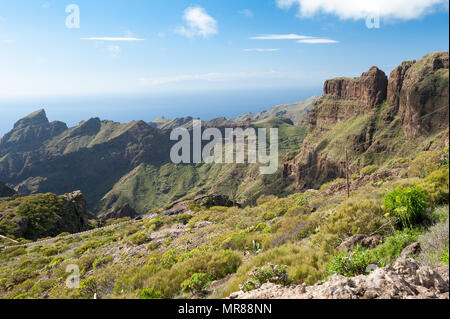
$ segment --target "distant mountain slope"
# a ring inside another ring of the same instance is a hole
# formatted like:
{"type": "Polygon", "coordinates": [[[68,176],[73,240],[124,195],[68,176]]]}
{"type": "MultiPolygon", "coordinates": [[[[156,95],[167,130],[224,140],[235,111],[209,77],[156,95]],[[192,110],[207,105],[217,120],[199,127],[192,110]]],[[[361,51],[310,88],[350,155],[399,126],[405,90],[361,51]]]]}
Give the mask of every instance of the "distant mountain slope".
{"type": "Polygon", "coordinates": [[[14,195],[16,192],[12,189],[0,181],[0,198],[3,197],[8,197],[14,195]]]}
{"type": "Polygon", "coordinates": [[[315,104],[320,98],[320,96],[315,96],[303,101],[291,104],[286,104],[275,106],[268,110],[257,113],[246,113],[231,120],[237,122],[254,121],[258,121],[266,119],[272,117],[283,117],[287,118],[291,120],[295,123],[297,123],[301,120],[306,119],[306,117],[309,112],[315,104]]]}
{"type": "Polygon", "coordinates": [[[448,81],[449,67],[448,52],[435,52],[418,61],[404,62],[388,76],[375,66],[358,78],[339,78],[325,81],[323,97],[314,97],[302,102],[278,106],[257,114],[246,114],[231,120],[222,117],[202,122],[204,127],[272,127],[279,128],[279,173],[266,176],[259,175],[258,165],[232,164],[225,165],[217,164],[175,165],[170,160],[170,149],[174,142],[170,141],[170,129],[180,126],[190,128],[194,119],[189,117],[170,120],[161,118],[151,123],[136,121],[124,124],[93,118],[71,128],[60,122],[49,122],[42,109],[18,121],[12,130],[0,140],[0,180],[12,185],[23,194],[48,193],[64,194],[78,188],[82,190],[95,213],[103,213],[127,204],[140,213],[168,204],[183,197],[198,193],[219,193],[244,203],[254,203],[261,194],[287,195],[296,189],[315,188],[330,180],[344,176],[345,148],[349,150],[351,172],[357,174],[361,168],[371,164],[385,167],[394,156],[414,157],[423,150],[437,149],[448,142],[448,81]]]}

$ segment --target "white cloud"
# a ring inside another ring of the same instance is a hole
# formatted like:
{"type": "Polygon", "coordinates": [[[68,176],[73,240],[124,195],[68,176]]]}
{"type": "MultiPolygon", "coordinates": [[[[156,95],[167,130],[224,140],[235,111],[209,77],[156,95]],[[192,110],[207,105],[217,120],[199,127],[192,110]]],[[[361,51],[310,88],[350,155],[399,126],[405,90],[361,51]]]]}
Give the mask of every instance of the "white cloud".
{"type": "Polygon", "coordinates": [[[278,72],[274,71],[270,71],[266,72],[251,72],[229,73],[219,73],[193,74],[171,76],[156,78],[143,78],[139,79],[140,84],[144,86],[153,86],[162,85],[180,82],[197,81],[206,81],[211,82],[245,78],[259,78],[265,76],[277,77],[284,76],[278,72]]]}
{"type": "Polygon", "coordinates": [[[248,9],[244,9],[238,12],[238,13],[247,17],[253,17],[254,15],[252,11],[248,9]]]}
{"type": "Polygon", "coordinates": [[[277,48],[270,49],[254,48],[250,48],[252,49],[244,49],[245,52],[273,52],[281,50],[277,48]]]}
{"type": "Polygon", "coordinates": [[[313,37],[308,36],[293,34],[271,34],[267,35],[262,35],[249,38],[252,40],[295,40],[308,39],[313,37]]]}
{"type": "Polygon", "coordinates": [[[386,19],[403,20],[407,20],[419,18],[425,15],[433,12],[440,7],[448,10],[448,0],[357,0],[277,0],[278,7],[288,9],[298,4],[300,17],[311,17],[320,13],[337,15],[340,19],[355,19],[353,20],[365,19],[368,17],[379,16],[386,19]]]}
{"type": "Polygon", "coordinates": [[[335,43],[339,43],[339,41],[334,40],[330,39],[318,38],[314,38],[310,39],[298,40],[297,43],[315,44],[324,44],[335,43]]]}
{"type": "Polygon", "coordinates": [[[49,9],[51,5],[50,2],[46,1],[47,2],[45,2],[40,6],[44,9],[49,9]]]}
{"type": "Polygon", "coordinates": [[[204,8],[198,7],[188,7],[184,12],[183,18],[188,26],[177,28],[176,32],[187,37],[201,36],[205,38],[218,33],[218,25],[217,21],[206,12],[204,8]]]}
{"type": "Polygon", "coordinates": [[[108,45],[107,48],[108,52],[114,57],[116,57],[120,54],[121,50],[120,46],[116,45],[108,45]]]}
{"type": "Polygon", "coordinates": [[[137,38],[133,37],[89,37],[87,38],[81,38],[81,40],[102,41],[143,41],[144,39],[137,38]]]}

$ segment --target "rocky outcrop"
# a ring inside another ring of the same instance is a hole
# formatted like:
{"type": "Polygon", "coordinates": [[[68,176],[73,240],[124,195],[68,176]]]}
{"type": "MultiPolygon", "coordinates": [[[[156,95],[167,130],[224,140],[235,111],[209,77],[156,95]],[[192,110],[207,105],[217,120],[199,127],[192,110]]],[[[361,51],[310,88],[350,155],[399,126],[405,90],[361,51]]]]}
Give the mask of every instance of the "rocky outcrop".
{"type": "Polygon", "coordinates": [[[386,99],[388,80],[386,74],[375,66],[373,66],[368,72],[364,72],[361,77],[352,79],[342,78],[327,80],[324,85],[324,97],[329,97],[335,99],[340,99],[356,101],[361,105],[370,109],[378,105],[386,99]]]}
{"type": "Polygon", "coordinates": [[[49,232],[49,236],[56,235],[65,232],[72,233],[76,233],[88,230],[89,226],[88,220],[89,218],[89,214],[87,210],[87,202],[85,196],[79,190],[74,192],[70,193],[63,196],[65,201],[63,207],[58,214],[61,218],[57,223],[55,227],[49,232]]]}
{"type": "Polygon", "coordinates": [[[369,71],[362,74],[361,77],[351,79],[349,78],[339,78],[327,80],[324,85],[324,90],[323,98],[317,102],[316,106],[311,111],[309,117],[309,131],[310,133],[317,129],[321,130],[325,130],[334,124],[356,116],[362,114],[367,114],[372,112],[386,99],[388,80],[386,74],[376,67],[372,67],[369,71]]]}
{"type": "Polygon", "coordinates": [[[8,197],[12,196],[17,193],[11,188],[6,185],[0,181],[0,198],[3,197],[8,197]]]}
{"type": "Polygon", "coordinates": [[[327,282],[318,284],[314,286],[301,285],[288,287],[269,283],[265,284],[260,288],[249,292],[238,292],[230,295],[230,299],[439,299],[449,299],[449,286],[448,277],[444,279],[441,273],[448,273],[448,266],[443,269],[434,270],[428,267],[421,265],[413,259],[409,258],[400,258],[391,266],[384,268],[379,268],[370,273],[368,276],[362,275],[350,278],[342,276],[336,275],[331,276],[327,282]]]}
{"type": "Polygon", "coordinates": [[[327,154],[322,154],[319,149],[305,143],[304,144],[302,150],[301,157],[294,160],[285,160],[281,169],[281,176],[284,183],[289,183],[294,182],[298,189],[308,189],[317,187],[327,181],[335,179],[344,176],[345,172],[343,166],[333,160],[328,158],[327,154]]]}
{"type": "Polygon", "coordinates": [[[113,209],[109,212],[104,215],[100,216],[100,219],[104,220],[115,219],[119,219],[123,218],[128,217],[132,219],[136,218],[139,214],[128,204],[126,204],[121,207],[115,208],[113,209]]]}
{"type": "Polygon", "coordinates": [[[448,52],[437,52],[424,56],[420,61],[414,61],[404,62],[393,71],[390,76],[387,95],[388,111],[384,116],[386,121],[391,121],[397,116],[400,118],[405,136],[409,139],[413,139],[422,134],[428,134],[448,128],[448,122],[449,108],[448,99],[449,89],[448,85],[449,67],[449,56],[448,52]]]}
{"type": "Polygon", "coordinates": [[[359,235],[355,235],[345,240],[337,249],[337,250],[344,251],[348,251],[352,250],[358,245],[362,246],[364,248],[368,249],[372,249],[376,247],[382,243],[382,239],[381,236],[375,236],[359,235]]]}
{"type": "Polygon", "coordinates": [[[51,138],[58,135],[67,130],[67,126],[65,123],[57,121],[49,123],[46,114],[44,110],[39,110],[29,115],[15,123],[14,128],[2,138],[0,140],[0,157],[10,152],[19,152],[28,151],[41,147],[42,143],[51,138]]]}

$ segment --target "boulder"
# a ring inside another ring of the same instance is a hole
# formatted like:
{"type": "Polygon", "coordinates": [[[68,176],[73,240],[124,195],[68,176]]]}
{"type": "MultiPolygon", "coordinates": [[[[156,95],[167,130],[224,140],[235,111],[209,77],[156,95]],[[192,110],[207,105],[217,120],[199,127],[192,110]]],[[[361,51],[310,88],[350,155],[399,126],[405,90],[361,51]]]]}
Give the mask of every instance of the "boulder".
{"type": "Polygon", "coordinates": [[[336,249],[346,251],[353,250],[357,245],[361,245],[363,247],[368,249],[372,249],[376,247],[382,243],[382,239],[381,236],[373,236],[359,235],[355,235],[345,240],[345,241],[336,249]]]}

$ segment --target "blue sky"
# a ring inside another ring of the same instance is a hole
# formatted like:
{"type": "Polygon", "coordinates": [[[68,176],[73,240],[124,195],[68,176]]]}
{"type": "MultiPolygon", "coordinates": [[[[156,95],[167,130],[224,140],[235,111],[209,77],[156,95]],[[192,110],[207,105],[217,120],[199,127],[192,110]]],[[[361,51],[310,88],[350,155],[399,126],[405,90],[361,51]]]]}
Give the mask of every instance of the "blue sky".
{"type": "MultiPolygon", "coordinates": [[[[375,64],[388,73],[405,59],[417,59],[430,52],[448,50],[449,32],[448,2],[439,0],[381,0],[377,1],[335,0],[201,0],[194,1],[174,0],[95,0],[51,1],[29,0],[0,0],[0,99],[11,101],[35,98],[44,104],[47,98],[99,95],[168,94],[241,90],[273,90],[274,94],[293,88],[307,92],[320,92],[324,80],[338,76],[358,76],[375,64]],[[75,3],[80,9],[80,29],[66,28],[66,6],[75,3]],[[365,17],[372,14],[381,16],[380,28],[367,28],[365,17]],[[268,39],[254,39],[265,35],[279,35],[268,39]],[[284,41],[272,38],[289,38],[284,41]]],[[[5,103],[0,103],[0,112],[7,112],[5,103]]],[[[277,101],[284,102],[281,92],[277,101]]]]}

